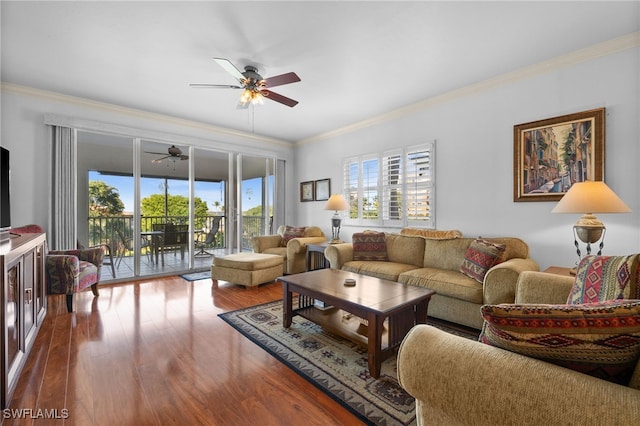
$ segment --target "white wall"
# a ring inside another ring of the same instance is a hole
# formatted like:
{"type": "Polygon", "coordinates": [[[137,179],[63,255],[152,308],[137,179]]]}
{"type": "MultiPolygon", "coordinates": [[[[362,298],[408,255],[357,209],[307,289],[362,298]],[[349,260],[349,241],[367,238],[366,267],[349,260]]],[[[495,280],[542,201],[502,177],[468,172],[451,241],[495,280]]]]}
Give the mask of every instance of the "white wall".
{"type": "MultiPolygon", "coordinates": [[[[460,229],[465,236],[515,236],[527,241],[532,256],[543,270],[550,265],[573,266],[577,259],[573,242],[572,226],[579,215],[551,214],[555,202],[513,202],[513,125],[601,107],[606,107],[605,182],[633,209],[631,214],[612,214],[598,215],[607,227],[604,254],[623,254],[640,252],[640,209],[638,160],[640,156],[640,113],[639,102],[640,51],[638,47],[517,79],[503,79],[502,84],[478,85],[463,96],[442,96],[440,101],[424,102],[424,108],[404,116],[336,136],[300,144],[295,154],[297,182],[331,177],[332,192],[342,192],[342,159],[354,155],[379,151],[389,147],[414,145],[436,139],[436,228],[441,229],[460,229]]],[[[323,210],[323,202],[297,203],[296,225],[317,224],[330,236],[330,212],[323,210]]],[[[343,226],[340,236],[345,240],[361,228],[343,226]]]]}
{"type": "MultiPolygon", "coordinates": [[[[299,144],[293,152],[288,145],[217,132],[208,127],[106,105],[28,90],[18,90],[6,85],[2,86],[0,144],[9,148],[12,154],[12,218],[15,225],[30,223],[48,224],[48,164],[49,137],[44,114],[55,114],[193,137],[210,142],[214,146],[239,146],[259,152],[271,150],[287,160],[286,224],[317,224],[330,236],[330,212],[323,210],[323,202],[299,203],[298,185],[301,181],[331,178],[332,192],[339,192],[342,184],[341,158],[397,146],[410,146],[437,139],[436,154],[436,226],[440,229],[459,229],[467,236],[516,236],[525,240],[531,248],[531,255],[543,269],[551,265],[573,265],[576,260],[571,227],[578,217],[573,215],[551,214],[554,202],[513,203],[513,125],[599,107],[606,107],[606,141],[605,180],[632,209],[632,214],[598,215],[607,226],[605,254],[622,254],[640,251],[640,173],[637,169],[640,147],[640,82],[640,48],[631,49],[539,73],[527,78],[518,78],[468,91],[465,96],[444,96],[407,115],[317,141],[299,144]]],[[[340,236],[347,241],[357,228],[344,226],[340,236]]]]}
{"type": "MultiPolygon", "coordinates": [[[[84,122],[105,123],[112,127],[120,126],[182,137],[187,142],[200,146],[215,148],[228,151],[276,157],[286,161],[286,175],[293,176],[293,146],[289,143],[238,132],[227,132],[206,125],[143,112],[106,104],[5,84],[2,88],[1,111],[1,134],[0,145],[6,147],[11,151],[12,173],[11,191],[12,199],[11,211],[13,227],[36,222],[47,229],[49,217],[49,128],[45,124],[45,114],[51,114],[84,122]]],[[[288,203],[284,219],[289,222],[293,221],[293,209],[288,203]]],[[[294,183],[289,182],[286,189],[289,193],[295,189],[294,183]]],[[[292,197],[286,203],[295,201],[292,197]]]]}

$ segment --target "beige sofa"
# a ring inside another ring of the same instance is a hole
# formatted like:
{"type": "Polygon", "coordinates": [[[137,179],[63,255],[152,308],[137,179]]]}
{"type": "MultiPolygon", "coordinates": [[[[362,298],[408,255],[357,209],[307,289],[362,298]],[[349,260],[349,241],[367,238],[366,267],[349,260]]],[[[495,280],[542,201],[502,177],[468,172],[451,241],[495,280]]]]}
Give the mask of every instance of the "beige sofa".
{"type": "Polygon", "coordinates": [[[386,245],[388,261],[353,261],[353,244],[347,243],[330,245],[325,251],[325,256],[331,267],[431,289],[436,291],[429,304],[428,315],[475,328],[480,329],[483,323],[479,308],[484,304],[514,303],[516,282],[520,273],[524,271],[538,271],[539,267],[536,262],[529,258],[529,249],[525,242],[517,238],[486,238],[486,240],[505,245],[504,261],[490,269],[481,283],[461,273],[460,268],[465,256],[466,250],[475,238],[457,238],[437,239],[411,235],[393,234],[386,234],[386,245]]]}
{"type": "MultiPolygon", "coordinates": [[[[629,387],[623,386],[545,362],[444,332],[431,326],[420,325],[413,328],[405,338],[399,350],[397,367],[399,383],[416,399],[416,412],[419,425],[517,425],[524,426],[581,425],[636,425],[640,420],[640,362],[637,366],[629,387]]],[[[573,282],[573,278],[539,272],[522,272],[518,282],[515,303],[540,303],[565,304],[573,282]]]]}
{"type": "Polygon", "coordinates": [[[306,271],[306,244],[313,243],[321,243],[327,240],[325,235],[319,227],[315,226],[305,227],[303,237],[294,238],[289,240],[285,246],[283,246],[283,235],[285,230],[285,226],[280,226],[275,235],[259,236],[253,237],[251,241],[254,253],[276,254],[284,257],[284,274],[294,274],[306,271]]]}

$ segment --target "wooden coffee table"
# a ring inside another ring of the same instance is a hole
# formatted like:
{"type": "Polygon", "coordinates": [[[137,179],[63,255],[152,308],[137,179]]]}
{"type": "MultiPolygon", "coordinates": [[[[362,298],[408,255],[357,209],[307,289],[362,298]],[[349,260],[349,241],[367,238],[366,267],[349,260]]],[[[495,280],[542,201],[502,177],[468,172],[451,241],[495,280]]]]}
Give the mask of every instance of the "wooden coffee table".
{"type": "Polygon", "coordinates": [[[283,325],[286,329],[291,326],[293,316],[299,315],[320,325],[326,330],[340,335],[364,346],[368,352],[368,367],[372,377],[379,377],[382,361],[392,355],[410,329],[416,324],[426,322],[428,303],[434,291],[423,288],[334,269],[323,269],[285,276],[277,278],[283,285],[283,325]],[[334,307],[327,309],[319,309],[313,306],[316,299],[334,307]],[[348,278],[356,279],[355,287],[344,286],[344,281],[348,278]],[[293,307],[293,292],[298,294],[298,307],[293,307]],[[368,321],[368,326],[362,325],[359,317],[368,321]],[[353,318],[348,314],[352,314],[359,318],[353,318]]]}

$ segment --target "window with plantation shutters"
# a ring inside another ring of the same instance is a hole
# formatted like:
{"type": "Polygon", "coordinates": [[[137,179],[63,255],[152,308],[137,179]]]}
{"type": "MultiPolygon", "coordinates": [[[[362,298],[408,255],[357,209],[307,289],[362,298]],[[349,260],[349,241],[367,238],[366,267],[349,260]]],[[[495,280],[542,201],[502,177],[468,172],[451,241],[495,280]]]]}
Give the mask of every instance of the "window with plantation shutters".
{"type": "Polygon", "coordinates": [[[354,221],[354,223],[376,224],[379,217],[379,192],[380,188],[379,177],[379,159],[375,156],[362,157],[347,159],[344,163],[344,195],[350,206],[349,219],[354,221]]]}
{"type": "Polygon", "coordinates": [[[422,227],[435,228],[434,205],[434,143],[413,147],[387,151],[379,155],[371,155],[347,159],[344,163],[344,193],[350,204],[350,209],[347,223],[354,225],[365,225],[385,227],[422,227]]]}

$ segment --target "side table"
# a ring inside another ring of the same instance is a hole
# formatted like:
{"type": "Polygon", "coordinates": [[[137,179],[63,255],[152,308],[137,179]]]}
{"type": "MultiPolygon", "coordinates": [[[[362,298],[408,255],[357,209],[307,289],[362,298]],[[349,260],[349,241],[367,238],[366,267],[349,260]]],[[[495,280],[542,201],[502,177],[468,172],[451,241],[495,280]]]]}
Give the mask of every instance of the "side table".
{"type": "Polygon", "coordinates": [[[557,266],[551,266],[546,269],[542,272],[548,273],[565,276],[575,277],[576,273],[574,268],[563,267],[557,266]]]}
{"type": "Polygon", "coordinates": [[[315,243],[307,244],[306,263],[306,270],[309,271],[320,269],[328,268],[329,265],[324,255],[325,249],[329,246],[329,242],[323,242],[321,243],[315,243]]]}

